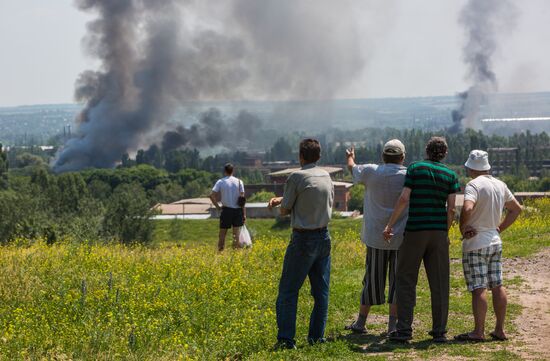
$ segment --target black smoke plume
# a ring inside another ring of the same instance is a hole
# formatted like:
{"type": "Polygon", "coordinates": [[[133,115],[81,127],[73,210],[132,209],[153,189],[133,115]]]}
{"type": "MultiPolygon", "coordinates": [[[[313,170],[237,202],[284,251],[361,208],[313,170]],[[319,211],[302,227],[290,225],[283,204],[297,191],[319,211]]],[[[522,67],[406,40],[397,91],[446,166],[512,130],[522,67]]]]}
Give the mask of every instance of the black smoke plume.
{"type": "Polygon", "coordinates": [[[254,137],[258,136],[258,131],[262,126],[262,122],[256,115],[244,110],[240,111],[236,117],[232,119],[224,119],[220,109],[212,108],[207,111],[200,114],[198,122],[189,127],[179,126],[174,130],[168,131],[164,134],[161,145],[164,152],[186,147],[200,148],[211,147],[221,145],[229,149],[237,149],[247,144],[252,141],[254,137]]]}
{"type": "Polygon", "coordinates": [[[487,103],[487,95],[498,90],[497,78],[493,68],[493,59],[497,50],[498,37],[515,26],[518,12],[511,0],[469,0],[460,12],[459,23],[463,26],[466,36],[466,43],[463,49],[463,58],[468,70],[466,77],[471,83],[468,90],[458,94],[460,102],[460,107],[452,112],[453,125],[449,130],[453,132],[458,132],[466,128],[478,129],[480,127],[477,117],[481,106],[487,103]]]}
{"type": "MultiPolygon", "coordinates": [[[[84,45],[90,54],[100,60],[100,70],[82,72],[76,83],[75,98],[85,106],[78,118],[77,136],[66,143],[53,166],[56,171],[76,170],[88,167],[113,167],[122,155],[154,143],[150,136],[166,128],[177,110],[190,102],[204,100],[225,100],[249,98],[272,99],[329,99],[339,89],[348,84],[365,64],[358,45],[359,34],[353,20],[354,10],[348,1],[318,0],[228,0],[223,2],[210,0],[76,0],[79,9],[97,14],[97,19],[89,23],[84,45]]],[[[165,136],[167,142],[219,141],[216,137],[203,135],[215,127],[207,121],[202,121],[181,134],[182,127],[165,136]]]]}

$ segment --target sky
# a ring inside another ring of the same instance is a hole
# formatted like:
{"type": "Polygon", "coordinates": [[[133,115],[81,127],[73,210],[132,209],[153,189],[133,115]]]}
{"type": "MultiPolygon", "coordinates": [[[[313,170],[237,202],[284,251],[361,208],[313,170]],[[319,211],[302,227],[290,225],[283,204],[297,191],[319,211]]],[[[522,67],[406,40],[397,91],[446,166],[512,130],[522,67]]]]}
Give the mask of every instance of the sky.
{"type": "MultiPolygon", "coordinates": [[[[358,15],[359,26],[363,35],[359,46],[367,59],[365,68],[355,79],[337,94],[337,98],[364,98],[451,95],[466,89],[465,71],[461,53],[464,37],[457,20],[459,12],[465,0],[389,0],[385,1],[363,0],[370,3],[368,13],[358,15]]],[[[97,68],[98,64],[85,53],[81,43],[86,31],[86,23],[94,16],[77,11],[72,0],[0,0],[0,106],[73,103],[74,82],[81,71],[97,68]]],[[[523,92],[550,91],[550,0],[514,0],[521,11],[515,30],[503,33],[499,40],[499,49],[494,61],[500,92],[523,92]]]]}

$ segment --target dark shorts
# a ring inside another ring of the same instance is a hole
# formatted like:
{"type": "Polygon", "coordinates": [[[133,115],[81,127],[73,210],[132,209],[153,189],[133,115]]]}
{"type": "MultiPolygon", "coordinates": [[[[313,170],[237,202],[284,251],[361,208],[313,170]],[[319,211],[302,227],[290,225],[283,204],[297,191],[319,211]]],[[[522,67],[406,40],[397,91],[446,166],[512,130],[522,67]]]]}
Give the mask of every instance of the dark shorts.
{"type": "Polygon", "coordinates": [[[235,208],[223,207],[221,212],[220,219],[220,229],[228,229],[232,227],[239,227],[243,226],[244,222],[243,212],[242,208],[235,208]]]}

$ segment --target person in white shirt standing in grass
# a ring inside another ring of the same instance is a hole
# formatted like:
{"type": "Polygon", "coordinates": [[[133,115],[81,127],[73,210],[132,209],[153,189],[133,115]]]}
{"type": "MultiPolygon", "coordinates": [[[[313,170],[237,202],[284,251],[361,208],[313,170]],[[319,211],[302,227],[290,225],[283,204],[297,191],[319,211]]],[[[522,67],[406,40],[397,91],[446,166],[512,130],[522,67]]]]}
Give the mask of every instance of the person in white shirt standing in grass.
{"type": "Polygon", "coordinates": [[[218,180],[215,184],[210,195],[210,199],[216,208],[221,211],[218,250],[223,252],[225,245],[225,241],[227,230],[233,227],[233,236],[234,240],[233,245],[236,248],[238,244],[238,239],[241,227],[243,226],[246,219],[246,215],[244,207],[240,207],[238,203],[239,197],[244,197],[244,186],[241,180],[233,176],[234,167],[231,163],[227,163],[224,167],[224,177],[218,180]],[[222,208],[218,203],[220,200],[222,204],[222,208]]]}
{"type": "Polygon", "coordinates": [[[487,296],[487,289],[491,289],[496,322],[495,330],[490,333],[492,339],[502,341],[507,339],[504,329],[507,301],[506,293],[502,283],[502,242],[500,234],[516,220],[521,211],[521,207],[505,183],[489,175],[490,166],[487,152],[480,150],[472,150],[465,165],[468,175],[473,179],[465,186],[464,203],[460,218],[460,229],[463,236],[463,268],[467,286],[472,295],[472,304],[475,326],[473,331],[455,336],[456,341],[485,341],[485,320],[488,307],[487,296]],[[507,211],[505,218],[501,221],[502,212],[505,207],[507,211]]]}

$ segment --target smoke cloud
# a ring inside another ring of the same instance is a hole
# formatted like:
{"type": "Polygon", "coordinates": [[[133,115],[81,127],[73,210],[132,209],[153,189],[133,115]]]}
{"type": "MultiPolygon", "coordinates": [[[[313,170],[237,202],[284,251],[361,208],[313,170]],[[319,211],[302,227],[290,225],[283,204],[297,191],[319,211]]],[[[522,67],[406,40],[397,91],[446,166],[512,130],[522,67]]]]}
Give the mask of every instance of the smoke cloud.
{"type": "Polygon", "coordinates": [[[458,95],[461,103],[459,109],[452,111],[453,126],[449,130],[456,132],[466,128],[478,129],[480,125],[477,118],[481,106],[486,103],[488,94],[498,91],[498,84],[496,75],[493,69],[493,60],[497,50],[498,36],[503,34],[515,27],[518,11],[513,3],[509,0],[469,0],[460,12],[459,23],[463,26],[467,40],[463,50],[463,59],[468,68],[466,77],[471,83],[468,90],[458,95]]]}
{"type": "Polygon", "coordinates": [[[199,148],[209,146],[223,145],[229,149],[235,149],[239,146],[253,139],[258,134],[258,130],[262,125],[262,121],[255,115],[243,110],[233,119],[225,120],[220,110],[216,108],[212,108],[207,111],[200,114],[198,123],[194,124],[189,127],[178,126],[175,130],[167,131],[163,137],[161,146],[164,151],[169,151],[184,147],[192,147],[199,148]]]}
{"type": "MultiPolygon", "coordinates": [[[[77,136],[67,142],[53,166],[56,171],[76,170],[88,167],[113,167],[122,155],[151,144],[150,135],[169,126],[176,111],[190,102],[200,100],[263,99],[331,99],[336,91],[348,84],[363,67],[364,61],[359,48],[358,32],[353,20],[353,5],[349,1],[273,0],[231,0],[222,3],[212,0],[76,0],[76,7],[96,14],[97,18],[88,24],[88,31],[84,44],[88,53],[101,61],[100,70],[82,72],[76,83],[75,98],[85,106],[78,118],[77,136]]],[[[220,143],[218,121],[221,114],[214,116],[202,118],[199,123],[188,128],[180,127],[167,133],[163,140],[165,146],[220,143]]],[[[251,119],[245,115],[236,118],[243,130],[251,119]]]]}

